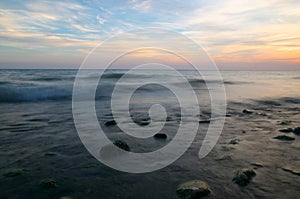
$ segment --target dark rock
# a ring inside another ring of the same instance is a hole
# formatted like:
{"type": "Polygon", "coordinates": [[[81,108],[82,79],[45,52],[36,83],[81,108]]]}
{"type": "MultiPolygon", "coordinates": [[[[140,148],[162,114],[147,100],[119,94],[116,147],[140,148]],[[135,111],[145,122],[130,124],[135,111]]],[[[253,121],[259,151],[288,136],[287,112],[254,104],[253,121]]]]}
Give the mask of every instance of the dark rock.
{"type": "Polygon", "coordinates": [[[264,166],[262,164],[258,163],[252,163],[251,165],[255,166],[254,167],[254,169],[262,168],[264,166]]]}
{"type": "Polygon", "coordinates": [[[283,121],[279,122],[279,125],[287,125],[291,124],[291,121],[283,121]]]}
{"type": "Polygon", "coordinates": [[[199,180],[192,180],[194,181],[189,181],[184,183],[178,186],[177,191],[176,191],[179,198],[184,199],[198,199],[204,196],[206,196],[210,194],[211,192],[207,183],[203,181],[199,180]]]}
{"type": "Polygon", "coordinates": [[[295,138],[288,136],[284,135],[280,135],[272,138],[284,141],[291,141],[295,140],[295,138]]]}
{"type": "Polygon", "coordinates": [[[230,141],[229,144],[235,145],[239,143],[240,140],[238,139],[234,139],[230,141]]]}
{"type": "Polygon", "coordinates": [[[232,160],[232,157],[229,155],[225,155],[217,158],[214,159],[217,161],[231,160],[232,160]]]}
{"type": "Polygon", "coordinates": [[[173,121],[173,118],[169,116],[166,118],[166,121],[173,121]]]}
{"type": "Polygon", "coordinates": [[[283,129],[279,130],[280,132],[287,133],[293,132],[295,130],[292,128],[285,128],[287,129],[283,129]]]}
{"type": "Polygon", "coordinates": [[[154,135],[154,138],[161,139],[167,139],[167,135],[163,133],[158,133],[154,135]]]}
{"type": "Polygon", "coordinates": [[[147,117],[137,116],[131,115],[133,121],[137,124],[141,126],[145,126],[150,124],[151,120],[151,118],[147,117]]]}
{"type": "Polygon", "coordinates": [[[294,134],[296,135],[300,135],[300,127],[296,127],[293,131],[294,134]]]}
{"type": "Polygon", "coordinates": [[[244,130],[241,132],[244,134],[247,132],[244,130]]]}
{"type": "Polygon", "coordinates": [[[118,140],[113,143],[113,144],[118,147],[126,151],[130,151],[130,148],[126,142],[119,140],[118,140]]]}
{"type": "Polygon", "coordinates": [[[221,150],[226,152],[230,151],[234,149],[234,147],[223,146],[222,145],[221,150]]]}
{"type": "Polygon", "coordinates": [[[251,111],[246,109],[245,108],[242,112],[246,114],[253,114],[253,111],[251,111]]]}
{"type": "Polygon", "coordinates": [[[176,113],[175,116],[181,118],[181,114],[180,113],[176,113]]]}
{"type": "Polygon", "coordinates": [[[6,173],[4,173],[4,176],[7,177],[14,177],[22,175],[24,173],[24,169],[20,168],[10,168],[12,169],[8,169],[6,173]]]}
{"type": "Polygon", "coordinates": [[[124,141],[118,140],[117,141],[110,143],[102,147],[99,151],[100,155],[102,159],[107,160],[117,159],[125,155],[130,151],[130,147],[124,141]]]}
{"type": "Polygon", "coordinates": [[[150,122],[148,121],[141,120],[143,121],[136,121],[137,124],[141,126],[146,126],[150,124],[150,122]]]}
{"type": "Polygon", "coordinates": [[[57,187],[57,183],[54,179],[50,178],[49,179],[45,179],[40,182],[40,185],[44,188],[53,188],[57,187]]]}
{"type": "Polygon", "coordinates": [[[54,152],[48,152],[44,154],[46,155],[44,156],[54,156],[58,154],[54,152]]]}
{"type": "Polygon", "coordinates": [[[241,186],[245,186],[250,183],[251,179],[256,175],[255,171],[252,169],[246,168],[248,169],[244,169],[236,171],[234,178],[233,177],[232,181],[241,186]]]}
{"type": "Polygon", "coordinates": [[[201,124],[208,124],[212,121],[208,120],[202,120],[198,122],[201,124]]]}
{"type": "Polygon", "coordinates": [[[112,126],[117,124],[115,120],[109,120],[111,121],[106,121],[105,124],[107,126],[112,126]]]}
{"type": "Polygon", "coordinates": [[[263,116],[269,116],[265,113],[258,113],[258,115],[263,116]]]}

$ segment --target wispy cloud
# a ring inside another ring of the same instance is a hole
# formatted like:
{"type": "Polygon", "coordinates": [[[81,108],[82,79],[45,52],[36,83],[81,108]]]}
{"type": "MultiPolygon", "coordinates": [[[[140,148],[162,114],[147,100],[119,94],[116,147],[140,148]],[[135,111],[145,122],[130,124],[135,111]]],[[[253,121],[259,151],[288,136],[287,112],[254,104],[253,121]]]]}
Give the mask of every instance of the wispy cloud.
{"type": "Polygon", "coordinates": [[[0,8],[0,30],[1,52],[16,50],[16,57],[20,51],[37,50],[45,50],[63,54],[67,51],[71,51],[82,54],[86,53],[100,42],[112,35],[137,28],[155,26],[175,30],[191,38],[203,46],[217,62],[230,62],[277,61],[296,62],[300,56],[300,41],[299,37],[300,27],[300,2],[296,0],[274,0],[264,1],[258,0],[248,1],[228,0],[194,1],[190,0],[184,1],[177,0],[171,1],[138,0],[108,1],[87,0],[83,1],[75,0],[70,1],[47,0],[43,1],[21,1],[17,4],[3,2],[0,8]]]}
{"type": "Polygon", "coordinates": [[[150,10],[151,8],[151,4],[152,4],[150,0],[131,0],[129,3],[134,7],[132,8],[142,12],[146,12],[150,10]]]}

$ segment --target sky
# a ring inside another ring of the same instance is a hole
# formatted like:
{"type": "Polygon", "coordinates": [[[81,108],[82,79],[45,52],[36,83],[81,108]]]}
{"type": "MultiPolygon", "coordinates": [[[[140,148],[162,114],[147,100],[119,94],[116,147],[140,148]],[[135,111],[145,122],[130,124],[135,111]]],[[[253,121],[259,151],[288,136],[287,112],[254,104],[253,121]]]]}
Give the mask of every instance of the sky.
{"type": "MultiPolygon", "coordinates": [[[[258,0],[201,0],[195,1],[187,0],[183,1],[177,0],[170,1],[164,0],[102,0],[25,0],[2,0],[0,4],[0,68],[78,68],[88,53],[100,43],[113,36],[137,29],[151,27],[167,29],[178,32],[198,43],[209,55],[213,59],[220,69],[236,70],[267,70],[271,69],[288,70],[300,70],[300,0],[270,0],[266,1],[258,0]]],[[[138,58],[160,56],[150,51],[146,51],[138,58]]],[[[114,49],[118,49],[120,44],[115,44],[114,49]]],[[[130,46],[130,41],[125,44],[130,46]]],[[[122,68],[122,62],[118,65],[122,68]]]]}

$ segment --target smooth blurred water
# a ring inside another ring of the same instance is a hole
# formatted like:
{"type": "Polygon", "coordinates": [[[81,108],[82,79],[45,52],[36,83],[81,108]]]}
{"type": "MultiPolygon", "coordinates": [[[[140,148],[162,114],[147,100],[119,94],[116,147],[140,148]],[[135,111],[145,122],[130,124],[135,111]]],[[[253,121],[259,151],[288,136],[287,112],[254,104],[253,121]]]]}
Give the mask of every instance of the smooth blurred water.
{"type": "MultiPolygon", "coordinates": [[[[35,69],[29,70],[5,70],[3,68],[0,72],[0,102],[20,102],[45,101],[50,100],[54,101],[65,100],[70,100],[72,96],[73,83],[77,72],[76,70],[39,70],[35,69]]],[[[264,97],[276,97],[285,96],[290,97],[299,96],[297,90],[300,84],[300,71],[223,71],[222,74],[227,91],[230,100],[264,97]]],[[[149,78],[155,82],[159,79],[166,79],[170,82],[180,87],[180,82],[177,77],[167,71],[153,71],[149,70],[145,71],[141,70],[138,74],[130,77],[135,80],[123,85],[126,92],[126,86],[133,84],[139,84],[140,79],[149,78]]],[[[101,81],[104,85],[99,92],[103,95],[107,95],[105,88],[110,86],[114,86],[118,79],[123,76],[126,70],[107,70],[103,76],[101,81]]],[[[198,87],[198,89],[205,86],[204,80],[194,71],[180,71],[190,82],[191,85],[198,87]]],[[[87,70],[81,78],[86,79],[87,84],[89,79],[96,78],[100,78],[91,70],[87,70]]],[[[214,78],[214,73],[209,71],[202,71],[205,75],[213,80],[214,78]]],[[[152,88],[148,86],[146,94],[156,91],[156,88],[152,88]]],[[[152,96],[157,96],[158,92],[152,96]]]]}
{"type": "MultiPolygon", "coordinates": [[[[270,180],[264,179],[256,182],[248,189],[241,189],[230,182],[233,169],[237,167],[243,167],[250,163],[246,159],[251,157],[253,161],[258,161],[249,149],[272,156],[266,159],[266,164],[270,165],[279,162],[299,161],[296,157],[299,152],[298,139],[291,145],[277,147],[278,143],[269,142],[271,138],[267,137],[268,129],[276,129],[273,125],[278,121],[288,119],[289,116],[281,115],[287,111],[297,110],[293,107],[286,110],[281,107],[267,107],[261,112],[276,111],[277,117],[272,115],[267,118],[245,118],[239,115],[244,105],[230,106],[230,102],[241,103],[247,103],[258,100],[285,98],[299,98],[300,78],[300,71],[222,71],[229,107],[229,113],[238,116],[228,119],[220,142],[210,156],[203,160],[199,160],[197,156],[207,125],[201,125],[194,143],[184,156],[167,168],[148,174],[128,174],[112,170],[95,160],[85,149],[78,136],[74,125],[71,105],[73,85],[77,70],[0,70],[0,192],[0,198],[59,198],[63,196],[71,196],[75,198],[175,198],[177,185],[187,180],[196,179],[206,180],[214,191],[213,198],[261,198],[274,197],[279,192],[273,190],[283,186],[286,190],[281,192],[283,197],[289,191],[289,199],[297,195],[297,185],[293,184],[299,181],[299,177],[280,175],[273,178],[267,175],[270,180]],[[219,163],[215,158],[223,155],[227,140],[233,138],[247,126],[252,129],[259,128],[265,133],[260,140],[253,140],[247,138],[239,154],[234,153],[234,149],[229,148],[233,161],[219,163]],[[286,152],[294,152],[293,159],[283,159],[289,157],[278,157],[274,160],[274,155],[262,147],[267,143],[275,151],[282,156],[286,152]],[[40,181],[46,178],[54,178],[58,184],[56,188],[50,189],[41,188],[40,181]],[[11,168],[22,168],[22,175],[11,177],[4,176],[11,168]],[[253,123],[244,124],[252,119],[253,123]],[[257,145],[260,141],[264,144],[257,145]],[[278,181],[287,185],[281,185],[278,181]]],[[[155,84],[143,86],[137,90],[131,100],[130,108],[133,119],[137,122],[149,120],[148,110],[152,104],[161,103],[167,111],[168,115],[167,122],[164,131],[168,136],[168,141],[162,141],[151,138],[145,139],[137,139],[124,135],[117,126],[105,126],[105,122],[112,119],[110,108],[110,97],[115,84],[127,70],[110,70],[105,72],[96,92],[96,108],[99,122],[111,140],[121,139],[127,141],[134,152],[145,152],[154,150],[164,146],[172,139],[178,127],[180,116],[180,106],[173,93],[167,89],[155,84]]],[[[210,99],[205,82],[193,71],[180,71],[193,87],[200,103],[201,117],[210,119],[210,99]]],[[[171,75],[166,71],[145,71],[141,70],[139,75],[133,75],[130,82],[121,85],[125,93],[127,88],[134,84],[139,84],[142,79],[148,78],[152,80],[166,79],[180,90],[181,83],[176,76],[171,75]]],[[[86,79],[86,88],[89,88],[89,79],[98,78],[92,70],[87,70],[84,75],[78,78],[86,79]]],[[[213,74],[208,71],[203,71],[211,78],[210,82],[215,83],[213,74]]],[[[266,168],[274,172],[279,170],[270,166],[266,168]]],[[[82,96],[84,101],[86,90],[82,90],[82,96]]],[[[295,113],[293,121],[299,121],[295,113]]],[[[266,174],[262,172],[257,179],[266,174]]],[[[251,102],[249,106],[255,107],[251,102]]],[[[126,118],[122,122],[128,122],[126,118]]]]}

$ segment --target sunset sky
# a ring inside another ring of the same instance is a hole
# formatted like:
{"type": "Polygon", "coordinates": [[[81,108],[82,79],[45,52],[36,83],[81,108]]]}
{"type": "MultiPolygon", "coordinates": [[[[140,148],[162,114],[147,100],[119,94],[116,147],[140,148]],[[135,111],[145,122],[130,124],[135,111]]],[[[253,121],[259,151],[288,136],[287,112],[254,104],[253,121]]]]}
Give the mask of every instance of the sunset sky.
{"type": "Polygon", "coordinates": [[[84,58],[96,45],[114,35],[139,28],[154,27],[174,30],[194,40],[204,48],[221,69],[259,69],[263,70],[274,69],[300,69],[300,0],[270,0],[266,1],[258,0],[206,0],[193,1],[187,0],[183,1],[177,0],[170,1],[148,0],[144,1],[136,0],[121,1],[79,0],[75,1],[53,0],[46,1],[34,0],[12,0],[0,2],[0,68],[78,68],[84,58]]]}

